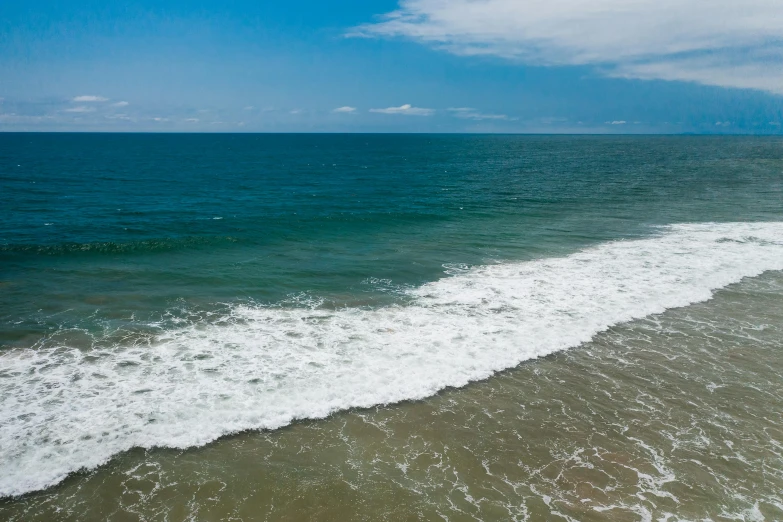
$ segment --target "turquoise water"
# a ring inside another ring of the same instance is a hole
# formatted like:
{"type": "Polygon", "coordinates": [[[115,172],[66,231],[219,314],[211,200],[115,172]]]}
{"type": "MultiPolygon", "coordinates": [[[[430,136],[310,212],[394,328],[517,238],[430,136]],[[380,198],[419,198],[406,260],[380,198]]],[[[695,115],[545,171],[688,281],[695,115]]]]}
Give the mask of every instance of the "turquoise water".
{"type": "Polygon", "coordinates": [[[446,264],[475,265],[566,254],[597,242],[650,235],[652,226],[687,222],[780,220],[783,189],[780,164],[783,142],[777,138],[428,136],[362,135],[14,135],[2,135],[0,205],[4,209],[0,232],[3,290],[1,303],[4,343],[24,345],[51,328],[77,324],[91,329],[102,320],[124,323],[131,314],[144,322],[174,308],[211,309],[216,302],[278,303],[307,296],[333,306],[386,303],[399,297],[393,290],[441,278],[446,264]]]}
{"type": "MultiPolygon", "coordinates": [[[[759,277],[776,277],[783,265],[783,142],[780,138],[385,135],[158,135],[0,134],[0,401],[0,495],[17,496],[55,486],[75,470],[101,477],[107,462],[130,458],[132,448],[194,448],[245,430],[278,430],[296,419],[320,419],[344,410],[416,400],[425,408],[442,389],[458,387],[568,348],[578,350],[608,329],[627,324],[636,345],[642,342],[633,322],[711,299],[715,291],[759,277]]],[[[783,365],[777,333],[763,342],[774,376],[783,365]]],[[[1,506],[9,517],[25,502],[35,506],[38,497],[25,496],[1,506]]],[[[700,330],[691,325],[689,349],[698,350],[700,330]]],[[[737,322],[755,301],[727,313],[737,322]]],[[[775,318],[755,317],[745,322],[775,325],[775,318]]],[[[758,407],[777,407],[781,389],[773,383],[774,402],[758,407]]],[[[480,400],[492,407],[493,391],[480,400]]],[[[380,495],[376,507],[393,501],[380,495]]]]}

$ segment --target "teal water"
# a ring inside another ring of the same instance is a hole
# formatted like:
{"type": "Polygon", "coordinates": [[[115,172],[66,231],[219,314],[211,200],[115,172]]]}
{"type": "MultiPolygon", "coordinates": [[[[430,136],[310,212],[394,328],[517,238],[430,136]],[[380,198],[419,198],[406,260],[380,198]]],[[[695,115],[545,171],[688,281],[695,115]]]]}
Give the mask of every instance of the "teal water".
{"type": "MultiPolygon", "coordinates": [[[[446,135],[154,135],[4,134],[0,138],[0,413],[1,496],[22,495],[58,484],[73,471],[103,474],[101,466],[134,448],[191,448],[246,430],[276,430],[296,419],[321,418],[345,410],[426,398],[560,350],[584,346],[605,330],[707,300],[720,289],[783,269],[783,139],[738,137],[456,136],[446,135]]],[[[774,336],[763,341],[776,376],[783,340],[774,336]]],[[[748,319],[751,323],[776,325],[771,317],[748,319]]],[[[744,322],[740,308],[728,313],[732,320],[744,322]]],[[[698,347],[696,327],[687,346],[698,347]]],[[[0,506],[8,515],[22,504],[0,506]]],[[[640,343],[637,330],[626,337],[640,343]]]]}
{"type": "Polygon", "coordinates": [[[4,344],[24,344],[54,327],[77,324],[90,328],[102,320],[124,322],[131,314],[145,321],[175,307],[211,308],[216,302],[254,301],[271,304],[306,295],[335,306],[387,303],[398,286],[417,285],[443,277],[443,264],[474,265],[561,255],[598,242],[649,235],[652,226],[688,222],[729,221],[778,221],[783,213],[782,142],[779,138],[427,136],[371,135],[15,135],[0,137],[0,207],[4,208],[0,234],[3,290],[0,303],[4,344]]]}

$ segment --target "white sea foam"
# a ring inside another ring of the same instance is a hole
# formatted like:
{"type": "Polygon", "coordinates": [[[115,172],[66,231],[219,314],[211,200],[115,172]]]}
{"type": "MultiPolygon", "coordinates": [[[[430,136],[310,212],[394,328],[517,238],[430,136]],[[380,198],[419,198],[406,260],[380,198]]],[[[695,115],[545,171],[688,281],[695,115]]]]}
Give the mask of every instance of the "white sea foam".
{"type": "Polygon", "coordinates": [[[338,310],[239,306],[219,321],[189,325],[160,334],[151,344],[127,344],[108,349],[84,350],[65,346],[11,351],[0,356],[0,496],[16,495],[55,484],[72,471],[98,466],[117,453],[133,447],[169,446],[181,448],[205,444],[224,434],[247,429],[275,429],[299,418],[321,418],[337,410],[424,398],[448,386],[461,386],[532,358],[579,345],[611,325],[711,298],[712,291],[767,270],[783,270],[783,223],[685,224],[669,227],[650,239],[606,243],[567,257],[455,270],[456,274],[412,290],[412,304],[378,309],[346,309],[338,310]]]}

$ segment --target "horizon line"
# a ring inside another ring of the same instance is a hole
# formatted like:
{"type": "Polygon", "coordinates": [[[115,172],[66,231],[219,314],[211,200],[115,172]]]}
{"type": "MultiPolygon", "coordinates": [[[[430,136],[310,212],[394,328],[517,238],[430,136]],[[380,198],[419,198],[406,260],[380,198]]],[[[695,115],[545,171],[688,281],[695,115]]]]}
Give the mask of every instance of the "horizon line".
{"type": "Polygon", "coordinates": [[[49,130],[6,130],[0,129],[0,134],[114,134],[119,135],[128,134],[183,135],[449,135],[524,136],[713,136],[783,137],[783,130],[777,133],[763,132],[640,132],[526,132],[453,132],[446,131],[434,132],[424,132],[408,131],[404,132],[388,131],[361,131],[357,132],[347,131],[168,131],[158,130],[154,131],[94,130],[69,130],[65,131],[49,130]]]}

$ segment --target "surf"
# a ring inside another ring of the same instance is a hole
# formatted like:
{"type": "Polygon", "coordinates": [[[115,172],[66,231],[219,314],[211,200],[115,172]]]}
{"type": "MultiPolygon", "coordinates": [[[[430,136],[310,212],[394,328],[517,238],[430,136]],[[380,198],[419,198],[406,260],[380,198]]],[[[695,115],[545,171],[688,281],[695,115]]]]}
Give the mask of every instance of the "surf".
{"type": "Polygon", "coordinates": [[[15,496],[54,485],[76,470],[91,470],[131,447],[184,448],[203,445],[225,435],[246,430],[274,430],[299,419],[319,419],[341,410],[423,399],[449,387],[461,387],[532,359],[579,346],[614,325],[710,299],[714,291],[770,270],[783,270],[783,222],[685,224],[662,227],[649,238],[604,243],[564,257],[464,268],[450,267],[448,277],[408,290],[409,304],[372,309],[235,305],[222,315],[169,328],[155,336],[89,348],[47,343],[26,349],[9,350],[0,357],[0,496],[15,496]]]}

